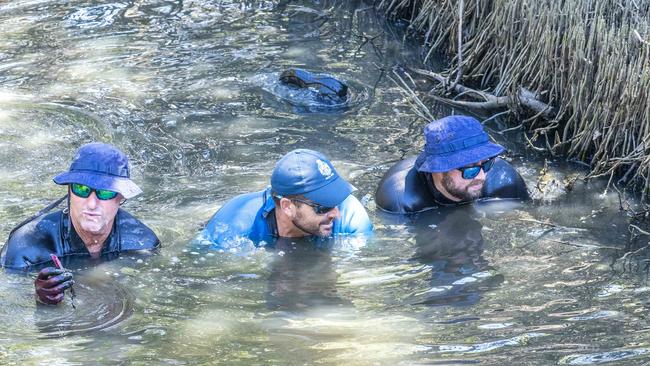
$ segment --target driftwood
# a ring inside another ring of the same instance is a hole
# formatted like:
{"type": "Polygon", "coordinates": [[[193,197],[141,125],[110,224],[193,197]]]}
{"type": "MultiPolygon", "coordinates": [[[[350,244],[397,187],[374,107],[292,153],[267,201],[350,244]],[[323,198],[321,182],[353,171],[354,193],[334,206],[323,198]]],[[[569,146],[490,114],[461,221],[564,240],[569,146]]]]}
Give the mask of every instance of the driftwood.
{"type": "MultiPolygon", "coordinates": [[[[479,97],[483,101],[463,101],[442,97],[431,91],[428,96],[454,106],[475,110],[482,112],[489,112],[495,109],[505,108],[514,105],[520,105],[530,109],[534,112],[536,116],[540,116],[546,119],[553,119],[556,114],[555,108],[539,100],[534,93],[524,88],[519,88],[517,94],[513,96],[496,96],[489,93],[464,86],[459,84],[456,79],[450,89],[459,96],[474,96],[479,97]]],[[[414,68],[409,68],[409,70],[415,73],[426,77],[443,85],[450,85],[450,79],[438,73],[422,69],[414,68]]]]}

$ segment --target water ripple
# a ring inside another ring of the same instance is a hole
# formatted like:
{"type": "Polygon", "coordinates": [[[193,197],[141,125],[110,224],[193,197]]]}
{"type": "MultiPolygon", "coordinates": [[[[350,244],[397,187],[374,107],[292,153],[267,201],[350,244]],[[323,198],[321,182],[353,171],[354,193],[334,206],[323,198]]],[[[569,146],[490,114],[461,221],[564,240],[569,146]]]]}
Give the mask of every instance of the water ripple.
{"type": "Polygon", "coordinates": [[[69,27],[84,28],[93,28],[106,27],[112,25],[116,19],[127,5],[122,3],[115,3],[111,4],[93,6],[79,9],[73,12],[64,18],[69,27]]]}
{"type": "Polygon", "coordinates": [[[525,346],[531,338],[547,336],[549,334],[543,333],[537,333],[531,332],[523,335],[514,337],[512,338],[469,345],[443,345],[437,346],[437,352],[444,353],[478,353],[487,352],[507,346],[525,346]]]}
{"type": "Polygon", "coordinates": [[[37,306],[35,314],[35,323],[40,333],[40,338],[55,338],[100,330],[115,325],[128,318],[133,313],[133,296],[118,283],[104,277],[92,277],[77,275],[75,279],[75,305],[73,309],[68,296],[60,306],[53,307],[47,306],[37,306]]]}
{"type": "Polygon", "coordinates": [[[609,318],[614,317],[619,315],[621,314],[617,311],[613,311],[603,310],[604,311],[600,311],[594,312],[590,314],[580,316],[576,316],[568,318],[568,320],[574,321],[595,320],[593,319],[609,318]]]}
{"type": "Polygon", "coordinates": [[[629,349],[605,352],[583,355],[570,355],[562,358],[559,362],[560,364],[577,365],[588,365],[605,363],[624,360],[646,354],[650,351],[648,348],[638,348],[636,349],[629,349]]]}

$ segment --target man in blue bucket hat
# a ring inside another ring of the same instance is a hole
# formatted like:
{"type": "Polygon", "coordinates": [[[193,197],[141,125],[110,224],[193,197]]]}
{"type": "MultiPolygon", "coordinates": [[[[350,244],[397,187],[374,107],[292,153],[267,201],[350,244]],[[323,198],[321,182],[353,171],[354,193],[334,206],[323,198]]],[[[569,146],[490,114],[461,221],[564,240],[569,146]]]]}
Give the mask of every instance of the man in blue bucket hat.
{"type": "Polygon", "coordinates": [[[225,203],[214,215],[194,240],[200,243],[209,244],[218,249],[236,246],[241,239],[250,240],[256,245],[263,241],[269,243],[279,238],[319,237],[324,238],[337,235],[371,233],[372,225],[362,204],[351,193],[356,189],[341,177],[327,158],[319,152],[306,149],[297,149],[286,154],[277,162],[271,177],[271,186],[265,190],[240,195],[225,203]]]}
{"type": "Polygon", "coordinates": [[[130,179],[128,160],[125,154],[112,145],[101,143],[90,143],[80,147],[68,171],[58,175],[53,179],[56,184],[68,186],[68,208],[61,211],[46,213],[56,205],[52,205],[13,229],[6,244],[2,249],[0,260],[2,267],[12,270],[40,270],[35,281],[37,298],[43,303],[56,304],[63,300],[64,291],[73,285],[72,273],[63,269],[57,258],[66,264],[71,263],[72,259],[112,259],[122,252],[140,250],[152,250],[159,247],[159,240],[152,230],[130,214],[120,208],[121,200],[135,197],[143,191],[130,179]]]}
{"type": "Polygon", "coordinates": [[[389,169],[380,182],[375,197],[376,204],[383,210],[394,213],[412,213],[422,211],[443,205],[456,205],[471,202],[477,199],[490,198],[525,200],[529,198],[525,183],[516,170],[507,162],[497,157],[505,151],[501,145],[491,142],[479,121],[472,117],[456,115],[447,117],[431,122],[424,127],[425,149],[419,156],[404,160],[389,169]]]}

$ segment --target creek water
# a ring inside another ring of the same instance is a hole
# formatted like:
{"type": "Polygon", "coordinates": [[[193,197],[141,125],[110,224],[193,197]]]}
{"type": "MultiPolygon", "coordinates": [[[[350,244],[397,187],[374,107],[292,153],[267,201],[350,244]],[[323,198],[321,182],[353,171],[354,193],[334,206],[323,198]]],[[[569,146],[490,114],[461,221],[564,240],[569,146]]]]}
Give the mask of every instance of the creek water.
{"type": "MultiPolygon", "coordinates": [[[[559,188],[530,203],[487,203],[429,212],[420,226],[382,214],[374,207],[373,192],[383,173],[400,158],[417,153],[422,146],[421,129],[424,124],[390,76],[392,65],[417,64],[424,52],[403,39],[403,27],[390,25],[364,1],[191,1],[135,0],[122,2],[17,0],[0,2],[0,239],[4,242],[12,227],[66,192],[50,179],[67,168],[76,148],[88,141],[115,143],[131,157],[133,177],[145,193],[123,205],[158,233],[164,247],[154,255],[133,255],[75,270],[75,309],[69,297],[58,307],[35,306],[32,277],[0,272],[0,364],[134,364],[312,364],[393,365],[397,364],[574,365],[603,364],[636,365],[650,362],[650,329],[646,314],[650,296],[643,257],[623,256],[631,244],[626,215],[619,210],[619,197],[599,181],[576,182],[571,191],[560,189],[572,174],[585,174],[576,166],[549,161],[550,173],[540,178],[544,158],[524,147],[517,132],[500,134],[502,127],[494,120],[486,124],[495,138],[510,149],[505,158],[518,168],[531,188],[555,183],[559,188]],[[320,150],[358,189],[354,194],[366,204],[377,231],[370,239],[338,239],[323,247],[282,241],[274,247],[216,251],[190,244],[192,237],[222,204],[235,195],[265,188],[275,161],[289,150],[305,147],[320,150]],[[353,100],[349,107],[323,110],[290,103],[275,88],[275,77],[290,66],[336,75],[350,84],[353,100]]],[[[461,112],[430,105],[435,116],[461,112]]]]}

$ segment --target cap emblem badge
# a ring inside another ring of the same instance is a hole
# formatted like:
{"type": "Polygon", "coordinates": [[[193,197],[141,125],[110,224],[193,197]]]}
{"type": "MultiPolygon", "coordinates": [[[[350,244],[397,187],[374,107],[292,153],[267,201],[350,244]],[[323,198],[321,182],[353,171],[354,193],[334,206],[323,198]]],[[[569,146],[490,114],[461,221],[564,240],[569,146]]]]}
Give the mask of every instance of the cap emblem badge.
{"type": "Polygon", "coordinates": [[[316,161],[318,168],[319,171],[324,178],[327,179],[332,178],[333,174],[332,170],[328,164],[319,159],[316,160],[316,161]]]}

